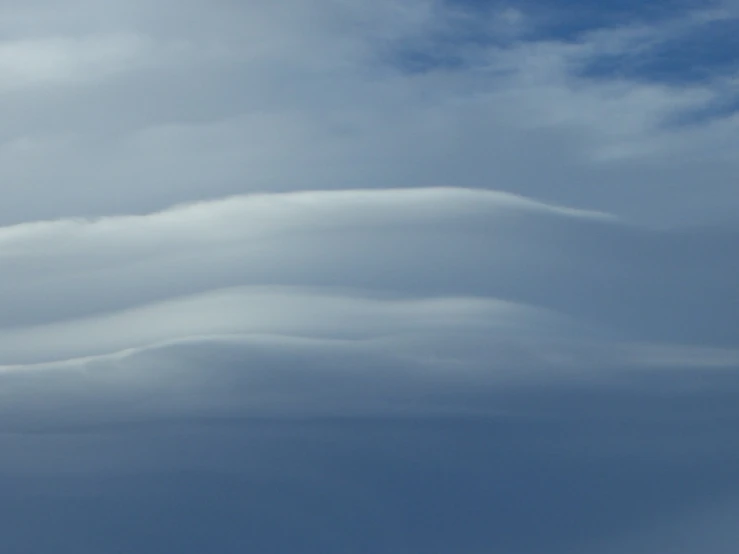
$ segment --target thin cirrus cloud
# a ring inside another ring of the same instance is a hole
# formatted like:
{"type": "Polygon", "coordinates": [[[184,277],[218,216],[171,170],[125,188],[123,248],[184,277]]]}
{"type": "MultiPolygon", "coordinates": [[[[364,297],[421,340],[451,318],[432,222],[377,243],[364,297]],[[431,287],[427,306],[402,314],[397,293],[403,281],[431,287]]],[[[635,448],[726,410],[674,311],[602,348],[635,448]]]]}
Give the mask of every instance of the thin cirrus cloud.
{"type": "Polygon", "coordinates": [[[574,14],[550,2],[485,5],[475,2],[315,0],[308,2],[120,2],[53,4],[42,1],[0,6],[0,118],[0,453],[0,531],[9,550],[23,552],[347,552],[512,553],[733,552],[739,483],[736,440],[739,352],[736,159],[735,64],[718,51],[729,39],[737,14],[729,3],[705,8],[665,3],[648,12],[620,3],[574,14]]]}

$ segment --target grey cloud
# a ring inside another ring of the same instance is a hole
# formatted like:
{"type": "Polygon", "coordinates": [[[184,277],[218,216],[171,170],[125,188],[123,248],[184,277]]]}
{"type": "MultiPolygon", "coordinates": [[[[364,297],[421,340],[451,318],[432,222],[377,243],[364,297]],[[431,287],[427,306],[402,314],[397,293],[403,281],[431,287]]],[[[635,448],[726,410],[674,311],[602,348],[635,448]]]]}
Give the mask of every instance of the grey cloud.
{"type": "MultiPolygon", "coordinates": [[[[355,338],[296,337],[283,334],[257,334],[207,335],[103,355],[56,362],[4,367],[1,373],[3,432],[34,431],[52,433],[66,429],[107,427],[122,424],[228,418],[269,418],[280,419],[420,417],[532,417],[575,421],[586,413],[592,421],[616,419],[642,424],[690,425],[733,416],[739,350],[702,349],[566,340],[545,340],[540,336],[503,336],[460,323],[452,330],[450,321],[443,330],[421,325],[411,333],[395,329],[395,334],[355,338]],[[692,402],[700,402],[703,413],[681,411],[692,402]],[[624,412],[629,398],[635,403],[624,412]]],[[[655,444],[640,451],[665,454],[662,439],[654,436],[655,444]]],[[[730,430],[724,423],[715,431],[730,430]]]]}
{"type": "Polygon", "coordinates": [[[491,350],[486,359],[502,364],[500,371],[462,371],[393,355],[387,345],[270,341],[202,341],[67,367],[0,376],[0,383],[16,402],[3,401],[0,482],[8,506],[0,525],[8,541],[43,553],[49,540],[74,551],[95,552],[137,547],[149,551],[175,547],[186,552],[207,546],[231,553],[247,545],[263,545],[277,552],[292,552],[297,544],[316,552],[343,552],[359,539],[372,551],[393,552],[399,545],[435,552],[480,552],[486,546],[505,552],[624,552],[674,540],[676,527],[687,530],[695,547],[713,544],[715,527],[729,516],[737,493],[737,450],[732,439],[737,420],[735,365],[709,372],[701,365],[678,372],[670,365],[654,368],[625,366],[595,376],[592,367],[574,377],[540,358],[526,379],[520,376],[525,364],[491,350]],[[30,533],[29,521],[44,533],[30,533]]]}
{"type": "Polygon", "coordinates": [[[0,467],[0,534],[8,551],[111,554],[120,552],[503,553],[734,552],[739,458],[736,442],[739,355],[738,264],[736,116],[676,121],[731,99],[730,75],[690,87],[587,76],[582,69],[604,57],[647,48],[703,26],[707,14],[689,14],[655,25],[598,30],[573,41],[536,38],[536,16],[510,10],[484,22],[499,38],[472,44],[459,34],[472,24],[460,6],[423,0],[246,2],[46,2],[0,6],[0,118],[0,467]],[[404,55],[460,36],[455,61],[407,73],[404,55]]]}

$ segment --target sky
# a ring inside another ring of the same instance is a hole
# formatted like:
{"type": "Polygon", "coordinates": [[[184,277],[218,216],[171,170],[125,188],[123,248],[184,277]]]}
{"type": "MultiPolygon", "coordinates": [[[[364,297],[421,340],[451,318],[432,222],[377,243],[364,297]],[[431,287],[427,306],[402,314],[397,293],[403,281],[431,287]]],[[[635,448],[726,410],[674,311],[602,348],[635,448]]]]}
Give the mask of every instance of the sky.
{"type": "Polygon", "coordinates": [[[36,554],[202,553],[343,554],[733,554],[739,547],[739,255],[739,4],[732,0],[712,2],[407,0],[69,0],[10,0],[0,4],[0,532],[8,551],[36,554]]]}

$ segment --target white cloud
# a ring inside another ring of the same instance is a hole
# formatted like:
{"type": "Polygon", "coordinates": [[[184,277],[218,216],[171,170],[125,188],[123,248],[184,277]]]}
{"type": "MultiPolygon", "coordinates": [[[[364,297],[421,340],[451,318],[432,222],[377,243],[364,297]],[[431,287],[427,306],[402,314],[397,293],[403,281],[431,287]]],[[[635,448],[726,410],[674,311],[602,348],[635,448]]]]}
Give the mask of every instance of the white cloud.
{"type": "Polygon", "coordinates": [[[0,43],[0,90],[24,89],[28,87],[73,84],[96,80],[126,68],[130,63],[139,60],[145,56],[146,42],[137,36],[113,36],[70,38],[65,37],[21,40],[0,43]]]}
{"type": "MultiPolygon", "coordinates": [[[[46,37],[30,32],[6,44],[53,45],[40,49],[64,60],[52,63],[55,74],[95,76],[73,88],[51,85],[7,96],[0,114],[3,120],[0,177],[8,188],[0,218],[5,222],[62,217],[153,211],[177,203],[255,191],[393,187],[462,186],[503,190],[568,205],[611,212],[643,221],[676,224],[732,216],[735,198],[723,183],[736,172],[732,152],[735,123],[731,117],[682,128],[663,127],[664,121],[727,98],[726,77],[691,86],[586,78],[576,73],[585,62],[647,46],[643,40],[664,40],[704,24],[698,16],[683,17],[659,27],[614,29],[586,34],[576,43],[554,40],[519,40],[507,45],[479,46],[459,68],[436,67],[418,75],[401,71],[404,43],[428,39],[449,21],[450,11],[428,2],[362,3],[311,2],[281,10],[261,2],[248,5],[188,3],[176,7],[167,3],[111,11],[110,21],[92,18],[85,29],[87,5],[62,11],[44,6],[46,37]],[[125,66],[125,72],[111,71],[110,56],[125,66]]],[[[19,64],[24,70],[40,74],[32,64],[19,64]]]]}
{"type": "MultiPolygon", "coordinates": [[[[541,318],[546,322],[546,314],[510,303],[476,298],[450,298],[410,301],[384,301],[338,296],[307,291],[256,289],[218,291],[196,297],[156,304],[110,316],[106,315],[2,332],[0,338],[5,360],[17,363],[56,360],[118,351],[174,339],[216,334],[258,333],[336,337],[363,337],[382,336],[429,330],[471,332],[486,330],[494,334],[521,332],[541,318]]],[[[556,318],[550,316],[550,326],[555,329],[556,318]]]]}
{"type": "MultiPolygon", "coordinates": [[[[458,189],[314,192],[250,196],[181,207],[151,215],[107,218],[89,222],[69,221],[29,223],[0,229],[0,254],[8,271],[0,281],[6,310],[0,337],[7,360],[42,361],[104,353],[179,338],[217,333],[284,333],[301,335],[386,334],[428,326],[503,324],[518,332],[541,317],[535,309],[466,292],[464,274],[475,269],[487,247],[498,254],[483,263],[530,264],[538,246],[516,236],[529,219],[542,225],[582,221],[598,226],[615,224],[608,216],[541,204],[508,194],[458,189]],[[385,299],[365,297],[362,288],[390,296],[385,299]],[[447,290],[433,290],[439,277],[447,290]],[[298,288],[274,288],[275,283],[298,288]]],[[[550,315],[551,324],[565,325],[564,319],[550,315]]],[[[513,268],[501,265],[500,270],[510,274],[513,268]]]]}
{"type": "Polygon", "coordinates": [[[0,338],[9,363],[99,354],[168,340],[213,333],[283,333],[312,336],[335,333],[394,332],[431,323],[437,308],[440,322],[509,326],[508,333],[545,332],[537,326],[547,319],[547,332],[621,334],[636,340],[687,341],[712,345],[737,345],[726,331],[737,316],[724,299],[733,289],[730,252],[735,233],[728,228],[712,234],[659,232],[625,224],[606,214],[565,209],[497,191],[451,189],[424,189],[304,192],[248,196],[184,206],[144,216],[109,217],[96,220],[27,223],[0,229],[0,254],[5,269],[0,282],[0,297],[4,306],[0,338]],[[701,289],[701,303],[686,301],[685,295],[701,289]],[[678,271],[682,279],[665,284],[678,271]],[[364,297],[380,294],[381,301],[364,297]]]}

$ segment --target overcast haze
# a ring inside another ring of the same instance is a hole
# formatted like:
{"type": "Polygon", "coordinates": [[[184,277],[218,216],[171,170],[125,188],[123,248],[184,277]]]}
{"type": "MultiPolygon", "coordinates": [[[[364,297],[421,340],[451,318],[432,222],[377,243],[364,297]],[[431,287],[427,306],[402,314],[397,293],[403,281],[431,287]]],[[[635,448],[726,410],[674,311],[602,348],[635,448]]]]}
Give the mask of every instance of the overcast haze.
{"type": "Polygon", "coordinates": [[[28,554],[200,553],[337,554],[734,554],[739,547],[739,147],[739,5],[735,2],[494,2],[479,0],[154,0],[35,0],[0,4],[0,535],[6,551],[28,554]]]}

